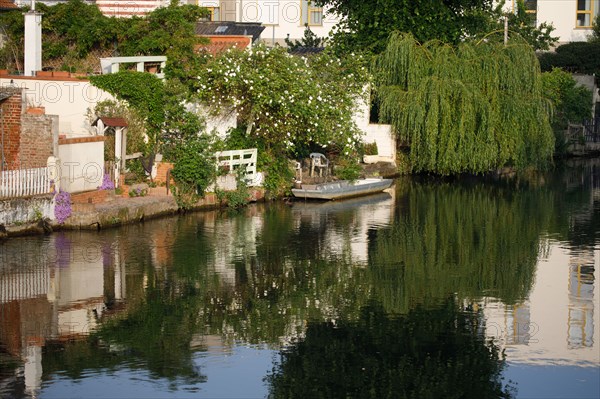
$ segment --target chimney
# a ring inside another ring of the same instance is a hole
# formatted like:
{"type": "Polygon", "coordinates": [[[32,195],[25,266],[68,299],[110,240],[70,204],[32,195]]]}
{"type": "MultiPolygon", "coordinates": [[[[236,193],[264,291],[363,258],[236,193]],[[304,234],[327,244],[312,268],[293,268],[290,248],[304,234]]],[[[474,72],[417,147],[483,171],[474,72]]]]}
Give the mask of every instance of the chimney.
{"type": "Polygon", "coordinates": [[[24,14],[25,35],[24,58],[24,76],[35,76],[36,72],[37,71],[41,70],[42,64],[42,13],[35,11],[35,0],[32,0],[31,10],[24,14]]]}

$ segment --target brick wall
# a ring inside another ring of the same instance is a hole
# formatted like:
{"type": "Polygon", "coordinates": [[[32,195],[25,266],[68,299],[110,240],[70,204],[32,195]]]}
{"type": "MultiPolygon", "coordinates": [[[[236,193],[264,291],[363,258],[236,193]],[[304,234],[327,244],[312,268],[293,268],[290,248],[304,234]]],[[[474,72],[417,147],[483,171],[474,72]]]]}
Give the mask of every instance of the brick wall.
{"type": "Polygon", "coordinates": [[[108,195],[108,191],[104,190],[93,190],[95,191],[90,191],[71,195],[71,200],[73,204],[95,204],[102,203],[106,201],[108,195]]]}
{"type": "Polygon", "coordinates": [[[16,89],[12,96],[1,102],[0,106],[2,111],[0,123],[0,129],[3,129],[4,156],[5,162],[4,169],[34,168],[46,166],[48,157],[57,154],[58,148],[58,116],[54,115],[34,114],[26,113],[24,100],[21,89],[16,89]]]}
{"type": "Polygon", "coordinates": [[[0,127],[3,131],[4,158],[6,163],[4,167],[8,169],[13,169],[18,168],[19,164],[20,135],[21,127],[21,120],[23,105],[21,90],[18,90],[10,97],[0,103],[1,110],[0,119],[0,127]]]}
{"type": "MultiPolygon", "coordinates": [[[[174,165],[172,163],[166,162],[158,162],[160,163],[156,163],[157,169],[156,177],[153,179],[157,184],[166,183],[168,170],[172,169],[174,165]]],[[[171,184],[173,184],[173,182],[171,179],[171,184]]]]}
{"type": "Polygon", "coordinates": [[[46,166],[48,157],[55,154],[55,147],[58,142],[58,116],[54,115],[39,115],[23,114],[21,121],[21,130],[19,154],[20,164],[21,168],[33,168],[46,166]]]}

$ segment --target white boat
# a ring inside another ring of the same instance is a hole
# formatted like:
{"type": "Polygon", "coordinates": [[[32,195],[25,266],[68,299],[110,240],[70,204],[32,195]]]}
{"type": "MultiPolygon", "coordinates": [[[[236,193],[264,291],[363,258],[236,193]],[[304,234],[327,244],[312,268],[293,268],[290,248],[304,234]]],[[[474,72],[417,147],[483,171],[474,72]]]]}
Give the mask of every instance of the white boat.
{"type": "Polygon", "coordinates": [[[294,196],[298,198],[309,199],[334,200],[371,194],[381,192],[390,187],[393,181],[392,179],[370,178],[365,179],[360,179],[353,181],[343,180],[325,183],[315,184],[303,184],[301,188],[291,189],[294,196]]]}

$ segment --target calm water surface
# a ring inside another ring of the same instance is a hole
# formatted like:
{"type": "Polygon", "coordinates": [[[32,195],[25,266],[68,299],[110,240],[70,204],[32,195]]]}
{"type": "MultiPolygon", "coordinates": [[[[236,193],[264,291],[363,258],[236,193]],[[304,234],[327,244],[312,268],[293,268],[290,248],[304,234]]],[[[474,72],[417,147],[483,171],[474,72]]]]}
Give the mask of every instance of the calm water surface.
{"type": "Polygon", "coordinates": [[[427,179],[399,179],[391,192],[342,202],[252,205],[239,213],[215,212],[194,213],[101,232],[59,232],[47,237],[16,238],[0,245],[0,397],[54,398],[345,397],[600,398],[600,275],[600,160],[589,160],[544,175],[523,177],[518,182],[442,181],[427,179]]]}

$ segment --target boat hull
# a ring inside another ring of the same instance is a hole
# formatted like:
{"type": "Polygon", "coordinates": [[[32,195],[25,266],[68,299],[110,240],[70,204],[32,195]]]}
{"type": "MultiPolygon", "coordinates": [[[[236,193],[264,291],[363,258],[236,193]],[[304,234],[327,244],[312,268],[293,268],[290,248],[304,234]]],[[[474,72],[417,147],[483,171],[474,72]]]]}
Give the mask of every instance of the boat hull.
{"type": "Polygon", "coordinates": [[[326,200],[334,200],[366,195],[380,192],[390,187],[393,181],[392,179],[361,179],[351,182],[346,180],[312,185],[304,185],[298,189],[291,189],[294,196],[298,198],[326,200]]]}

